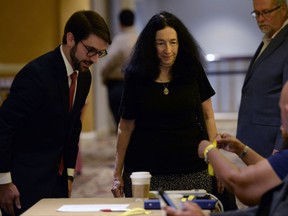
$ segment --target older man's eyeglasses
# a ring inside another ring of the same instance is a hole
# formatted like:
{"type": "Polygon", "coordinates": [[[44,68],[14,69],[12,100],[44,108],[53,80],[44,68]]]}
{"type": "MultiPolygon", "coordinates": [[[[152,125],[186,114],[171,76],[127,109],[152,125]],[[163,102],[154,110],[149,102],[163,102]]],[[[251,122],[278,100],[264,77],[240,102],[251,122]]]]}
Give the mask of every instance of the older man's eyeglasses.
{"type": "Polygon", "coordinates": [[[99,51],[94,48],[93,48],[86,46],[81,40],[82,45],[84,46],[87,51],[86,55],[88,56],[86,57],[92,57],[98,54],[99,58],[101,58],[107,55],[108,53],[106,49],[104,50],[99,50],[99,51]]]}
{"type": "Polygon", "coordinates": [[[260,11],[252,11],[251,14],[253,17],[258,18],[259,18],[261,14],[263,16],[261,17],[268,18],[271,14],[271,13],[275,11],[281,7],[281,5],[278,6],[273,9],[260,11]]]}

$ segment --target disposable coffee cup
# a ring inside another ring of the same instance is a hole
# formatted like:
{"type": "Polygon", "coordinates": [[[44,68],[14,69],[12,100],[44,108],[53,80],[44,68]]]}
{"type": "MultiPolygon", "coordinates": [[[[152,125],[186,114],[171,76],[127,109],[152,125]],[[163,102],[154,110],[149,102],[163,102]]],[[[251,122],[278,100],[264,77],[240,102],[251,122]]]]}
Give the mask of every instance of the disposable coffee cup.
{"type": "Polygon", "coordinates": [[[134,198],[147,198],[149,197],[150,185],[151,174],[148,172],[132,172],[132,174],[130,176],[132,183],[132,194],[134,198]]]}

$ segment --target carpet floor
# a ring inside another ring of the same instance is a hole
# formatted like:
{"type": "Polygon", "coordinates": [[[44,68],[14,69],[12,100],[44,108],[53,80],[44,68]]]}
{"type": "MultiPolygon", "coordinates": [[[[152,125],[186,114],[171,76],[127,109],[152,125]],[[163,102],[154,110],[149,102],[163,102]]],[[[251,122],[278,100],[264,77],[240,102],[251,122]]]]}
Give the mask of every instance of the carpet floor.
{"type": "Polygon", "coordinates": [[[73,184],[72,193],[72,197],[82,198],[101,197],[113,197],[111,192],[112,178],[112,172],[114,164],[114,158],[116,146],[116,136],[111,136],[92,140],[80,140],[80,150],[82,166],[80,175],[76,175],[73,184]]]}

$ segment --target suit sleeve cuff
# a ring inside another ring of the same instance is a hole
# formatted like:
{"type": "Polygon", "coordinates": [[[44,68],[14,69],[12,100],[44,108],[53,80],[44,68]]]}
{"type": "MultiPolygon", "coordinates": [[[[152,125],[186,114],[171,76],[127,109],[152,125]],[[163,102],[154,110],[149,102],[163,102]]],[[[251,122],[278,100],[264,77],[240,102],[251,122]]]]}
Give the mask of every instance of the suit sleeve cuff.
{"type": "Polygon", "coordinates": [[[12,182],[11,173],[9,172],[5,173],[0,173],[0,184],[7,184],[12,182]]]}
{"type": "Polygon", "coordinates": [[[74,177],[74,173],[75,169],[71,168],[68,168],[67,171],[67,175],[70,176],[74,177]]]}

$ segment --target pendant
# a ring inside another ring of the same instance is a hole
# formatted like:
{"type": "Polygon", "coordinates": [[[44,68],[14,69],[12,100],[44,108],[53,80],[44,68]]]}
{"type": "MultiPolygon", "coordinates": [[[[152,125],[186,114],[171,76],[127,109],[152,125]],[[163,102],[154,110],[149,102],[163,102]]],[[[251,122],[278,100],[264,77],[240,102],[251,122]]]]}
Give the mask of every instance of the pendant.
{"type": "Polygon", "coordinates": [[[164,96],[165,95],[168,95],[169,94],[169,90],[166,86],[163,91],[164,96]]]}

